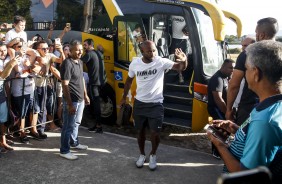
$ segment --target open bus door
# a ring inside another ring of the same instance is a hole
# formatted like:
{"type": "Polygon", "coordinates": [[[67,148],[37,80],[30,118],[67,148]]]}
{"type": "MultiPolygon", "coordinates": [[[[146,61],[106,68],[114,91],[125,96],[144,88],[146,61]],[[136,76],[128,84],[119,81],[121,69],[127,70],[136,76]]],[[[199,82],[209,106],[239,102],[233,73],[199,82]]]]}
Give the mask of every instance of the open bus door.
{"type": "MultiPolygon", "coordinates": [[[[122,98],[124,87],[125,82],[127,78],[128,68],[130,63],[134,57],[141,57],[141,52],[139,48],[139,44],[142,38],[142,36],[146,35],[146,30],[142,27],[143,23],[140,17],[130,16],[115,16],[113,23],[113,28],[115,32],[113,40],[114,40],[114,59],[115,63],[114,68],[115,84],[114,88],[117,95],[116,96],[117,111],[119,112],[120,108],[118,105],[122,98]],[[136,25],[141,25],[141,31],[140,35],[134,35],[134,30],[136,25]]],[[[133,104],[134,98],[136,91],[132,91],[130,90],[127,97],[127,103],[133,104]]],[[[131,89],[136,89],[136,85],[135,80],[131,89]]]]}
{"type": "Polygon", "coordinates": [[[192,119],[191,128],[193,132],[196,132],[202,130],[204,126],[208,121],[207,102],[207,83],[210,77],[219,67],[222,63],[224,58],[222,50],[222,42],[224,41],[225,33],[224,29],[225,25],[223,12],[218,8],[216,4],[213,4],[207,1],[191,0],[183,0],[179,1],[173,0],[168,1],[162,0],[146,0],[147,2],[163,4],[169,4],[173,6],[179,6],[183,7],[184,17],[186,22],[192,23],[189,31],[192,35],[190,38],[193,50],[193,57],[192,59],[194,72],[190,81],[189,90],[193,95],[192,108],[192,119]],[[212,50],[210,47],[211,45],[216,45],[212,50]],[[194,18],[190,15],[191,9],[194,18]],[[213,29],[213,37],[211,37],[211,33],[213,29]],[[209,27],[205,26],[209,23],[209,27]],[[203,17],[206,20],[202,20],[203,17]]]}

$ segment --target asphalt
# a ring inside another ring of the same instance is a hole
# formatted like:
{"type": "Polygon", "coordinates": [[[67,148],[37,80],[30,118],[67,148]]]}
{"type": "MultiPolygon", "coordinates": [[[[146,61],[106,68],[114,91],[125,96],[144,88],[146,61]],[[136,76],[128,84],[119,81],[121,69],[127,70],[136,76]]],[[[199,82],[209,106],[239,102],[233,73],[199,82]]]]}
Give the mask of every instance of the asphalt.
{"type": "MultiPolygon", "coordinates": [[[[136,139],[133,138],[105,132],[102,134],[92,133],[88,132],[85,128],[81,127],[79,131],[79,139],[81,144],[85,144],[89,146],[88,150],[71,150],[80,159],[72,161],[59,157],[60,137],[60,133],[54,133],[48,132],[48,139],[44,141],[38,141],[31,139],[29,144],[22,144],[16,141],[14,146],[15,150],[1,155],[0,162],[0,184],[34,184],[55,184],[59,183],[76,184],[84,183],[127,184],[143,184],[141,183],[152,184],[158,183],[167,184],[176,184],[180,183],[191,184],[215,184],[221,172],[222,166],[222,161],[214,158],[209,154],[187,149],[160,144],[157,154],[158,169],[154,171],[150,171],[147,163],[140,169],[135,167],[135,162],[139,154],[136,139]]],[[[146,152],[150,152],[150,142],[146,142],[146,152]]]]}

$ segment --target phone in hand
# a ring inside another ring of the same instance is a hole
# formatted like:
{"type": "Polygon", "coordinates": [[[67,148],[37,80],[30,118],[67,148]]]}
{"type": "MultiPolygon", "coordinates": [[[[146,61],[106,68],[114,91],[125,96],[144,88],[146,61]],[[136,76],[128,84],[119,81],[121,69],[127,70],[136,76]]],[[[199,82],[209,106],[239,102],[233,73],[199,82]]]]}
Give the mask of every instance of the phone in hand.
{"type": "Polygon", "coordinates": [[[60,38],[55,38],[55,45],[60,45],[61,43],[61,42],[60,38]]]}
{"type": "Polygon", "coordinates": [[[66,23],[66,27],[69,28],[71,27],[71,23],[66,23]]]}
{"type": "Polygon", "coordinates": [[[229,136],[229,133],[228,133],[221,128],[217,128],[209,124],[207,124],[204,128],[204,130],[209,131],[213,135],[224,143],[226,143],[227,140],[229,136]]]}
{"type": "Polygon", "coordinates": [[[56,26],[56,20],[52,20],[50,24],[50,28],[52,25],[53,30],[56,26]]]}
{"type": "Polygon", "coordinates": [[[13,24],[11,23],[7,24],[6,23],[6,27],[7,29],[11,29],[13,26],[13,24]]]}
{"type": "Polygon", "coordinates": [[[25,51],[27,50],[28,46],[27,42],[23,42],[22,45],[23,43],[22,48],[22,50],[25,51]]]}

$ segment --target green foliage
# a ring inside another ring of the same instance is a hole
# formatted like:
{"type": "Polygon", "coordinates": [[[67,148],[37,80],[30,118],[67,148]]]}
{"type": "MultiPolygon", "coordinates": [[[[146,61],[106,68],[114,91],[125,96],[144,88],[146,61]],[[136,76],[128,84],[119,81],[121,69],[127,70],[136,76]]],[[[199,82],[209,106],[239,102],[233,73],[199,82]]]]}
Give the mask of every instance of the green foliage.
{"type": "Polygon", "coordinates": [[[242,51],[240,50],[242,49],[236,48],[232,49],[229,49],[228,52],[230,54],[238,54],[242,51]]]}
{"type": "Polygon", "coordinates": [[[31,14],[30,16],[30,11],[31,1],[29,0],[1,0],[0,7],[0,21],[3,22],[13,23],[13,17],[16,15],[20,15],[26,18],[27,20],[27,22],[32,21],[31,14]]]}
{"type": "Polygon", "coordinates": [[[229,43],[233,43],[238,40],[236,36],[232,35],[226,35],[225,40],[225,41],[229,43]]]}

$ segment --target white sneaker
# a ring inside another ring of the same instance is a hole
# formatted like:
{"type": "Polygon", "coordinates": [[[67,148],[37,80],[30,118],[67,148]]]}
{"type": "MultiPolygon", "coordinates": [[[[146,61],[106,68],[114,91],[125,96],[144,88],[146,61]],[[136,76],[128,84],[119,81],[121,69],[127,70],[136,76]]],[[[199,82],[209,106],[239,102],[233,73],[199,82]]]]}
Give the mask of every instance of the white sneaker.
{"type": "Polygon", "coordinates": [[[146,160],[146,156],[141,154],[140,155],[137,161],[136,160],[136,164],[137,168],[142,168],[144,164],[144,163],[146,160]]]}
{"type": "Polygon", "coordinates": [[[73,147],[72,145],[71,148],[82,150],[87,150],[88,148],[88,146],[86,145],[78,144],[78,145],[73,147]]]}
{"type": "Polygon", "coordinates": [[[70,152],[66,154],[61,154],[60,152],[60,156],[69,160],[74,160],[78,159],[78,157],[70,152]]]}
{"type": "Polygon", "coordinates": [[[150,155],[149,167],[151,171],[152,169],[152,171],[155,170],[157,168],[156,155],[150,155]]]}

